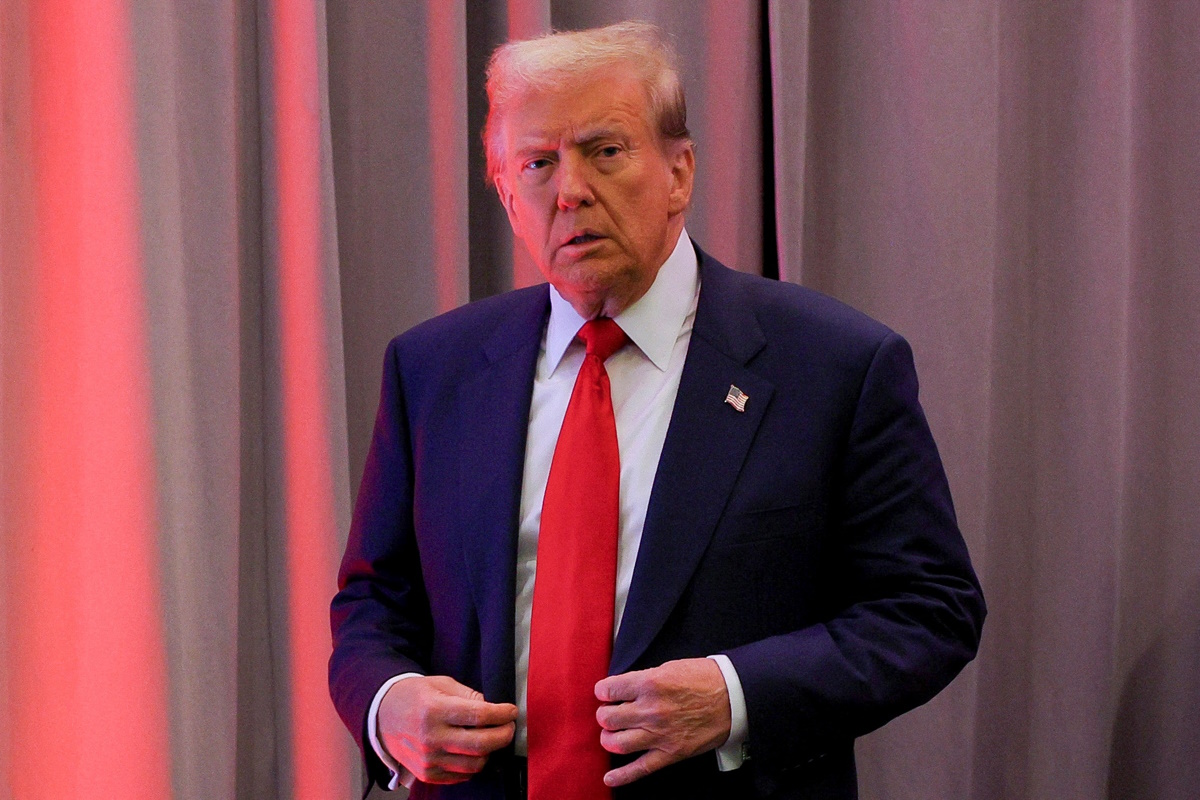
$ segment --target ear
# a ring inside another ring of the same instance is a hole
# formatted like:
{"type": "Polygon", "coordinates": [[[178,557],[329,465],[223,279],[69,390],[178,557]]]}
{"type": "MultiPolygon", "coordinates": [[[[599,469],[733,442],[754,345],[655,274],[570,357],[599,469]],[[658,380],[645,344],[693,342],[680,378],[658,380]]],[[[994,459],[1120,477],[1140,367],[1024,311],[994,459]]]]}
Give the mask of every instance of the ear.
{"type": "Polygon", "coordinates": [[[496,175],[493,180],[500,201],[505,210],[512,228],[516,232],[517,226],[515,212],[515,207],[513,194],[507,183],[505,174],[501,173],[496,175]]]}
{"type": "Polygon", "coordinates": [[[670,159],[671,175],[671,186],[668,209],[670,214],[676,214],[685,211],[689,205],[693,187],[695,164],[694,149],[691,142],[673,144],[673,151],[670,159]]]}

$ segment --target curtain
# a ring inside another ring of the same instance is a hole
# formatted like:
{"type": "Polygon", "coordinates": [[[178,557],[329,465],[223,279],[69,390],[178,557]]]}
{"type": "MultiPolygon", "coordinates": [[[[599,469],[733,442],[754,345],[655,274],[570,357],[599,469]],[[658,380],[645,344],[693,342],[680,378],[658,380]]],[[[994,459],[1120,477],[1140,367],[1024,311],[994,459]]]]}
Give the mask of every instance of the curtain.
{"type": "Polygon", "coordinates": [[[325,13],[322,2],[87,2],[32,0],[3,4],[3,284],[3,655],[0,794],[13,797],[199,798],[348,797],[358,790],[358,759],[327,698],[328,604],[349,509],[344,370],[327,99],[325,13]]]}
{"type": "Polygon", "coordinates": [[[445,309],[539,279],[482,176],[483,68],[492,47],[510,37],[643,17],[671,32],[681,54],[699,170],[688,232],[726,264],[826,291],[886,322],[913,343],[927,411],[990,608],[979,658],[938,698],[858,742],[863,798],[1194,798],[1200,789],[1200,423],[1200,99],[1200,7],[1184,0],[818,2],[810,0],[397,0],[327,4],[318,0],[6,0],[0,7],[0,711],[0,797],[356,798],[362,790],[356,753],[326,697],[327,605],[377,402],[382,349],[392,335],[445,309]]]}

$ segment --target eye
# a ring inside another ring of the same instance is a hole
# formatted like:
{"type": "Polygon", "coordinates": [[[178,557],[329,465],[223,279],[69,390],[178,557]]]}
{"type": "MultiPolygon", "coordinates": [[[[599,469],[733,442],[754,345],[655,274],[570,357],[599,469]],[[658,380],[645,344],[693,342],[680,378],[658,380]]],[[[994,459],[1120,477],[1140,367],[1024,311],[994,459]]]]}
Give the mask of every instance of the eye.
{"type": "Polygon", "coordinates": [[[523,169],[527,171],[539,171],[549,166],[550,166],[550,160],[546,158],[535,158],[527,161],[523,164],[523,169]]]}
{"type": "Polygon", "coordinates": [[[619,145],[608,145],[600,148],[598,151],[598,155],[604,158],[613,158],[617,156],[621,153],[622,149],[619,145]]]}

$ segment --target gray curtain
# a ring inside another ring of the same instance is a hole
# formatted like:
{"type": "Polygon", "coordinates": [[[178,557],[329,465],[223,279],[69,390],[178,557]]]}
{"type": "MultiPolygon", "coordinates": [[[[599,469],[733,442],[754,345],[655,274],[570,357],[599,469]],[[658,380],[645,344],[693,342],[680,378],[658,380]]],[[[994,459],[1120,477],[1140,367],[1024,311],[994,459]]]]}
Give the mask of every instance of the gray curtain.
{"type": "MultiPolygon", "coordinates": [[[[1200,797],[1200,481],[1200,114],[1200,5],[1186,0],[1107,1],[375,0],[371,2],[110,0],[127,34],[140,283],[150,415],[144,424],[151,483],[166,726],[163,764],[176,798],[357,798],[362,782],[349,738],[321,699],[319,635],[377,402],[382,351],[389,337],[452,306],[537,280],[482,176],[483,63],[505,38],[638,17],[658,22],[677,39],[698,151],[697,189],[687,228],[707,250],[734,268],[796,281],[841,298],[887,323],[913,342],[926,407],[991,611],[980,656],[941,696],[859,741],[861,795],[869,800],[1200,797]],[[305,122],[301,180],[291,169],[296,119],[305,122]]],[[[0,193],[0,410],[3,583],[0,598],[0,797],[96,796],[71,760],[28,753],[22,738],[47,715],[25,649],[43,621],[21,589],[40,546],[37,503],[58,496],[25,475],[47,413],[35,343],[48,327],[39,316],[39,175],[39,27],[47,18],[36,0],[7,0],[0,9],[0,193]],[[55,773],[30,771],[42,757],[55,773]]],[[[100,637],[113,620],[103,592],[82,596],[71,629],[100,637]]],[[[103,745],[104,726],[90,719],[83,738],[103,745]]],[[[81,324],[79,336],[103,339],[106,330],[81,324]]]]}
{"type": "MultiPolygon", "coordinates": [[[[481,179],[482,63],[507,34],[598,25],[633,16],[655,21],[673,34],[684,63],[691,126],[698,144],[698,180],[688,229],[707,250],[737,269],[774,274],[834,295],[883,320],[913,342],[922,382],[922,397],[949,473],[958,511],[991,607],[980,657],[940,697],[859,742],[860,784],[865,798],[1188,798],[1200,796],[1200,732],[1188,722],[1200,699],[1200,448],[1200,347],[1200,6],[1187,2],[679,2],[467,2],[457,44],[468,71],[459,109],[470,154],[464,236],[473,299],[513,286],[512,240],[502,213],[481,179]]],[[[361,469],[377,392],[379,354],[388,337],[433,313],[430,196],[412,190],[443,165],[427,159],[428,101],[420,81],[424,12],[417,3],[343,5],[330,13],[331,89],[342,289],[367,301],[344,308],[351,473],[361,469]]]]}

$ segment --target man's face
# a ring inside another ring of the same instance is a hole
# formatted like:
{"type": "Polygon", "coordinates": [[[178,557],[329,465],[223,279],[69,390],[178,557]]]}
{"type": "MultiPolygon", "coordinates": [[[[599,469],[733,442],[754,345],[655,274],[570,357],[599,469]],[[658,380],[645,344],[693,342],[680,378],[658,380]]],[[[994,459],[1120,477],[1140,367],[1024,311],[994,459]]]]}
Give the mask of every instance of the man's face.
{"type": "Polygon", "coordinates": [[[690,146],[675,144],[661,145],[645,91],[631,68],[619,67],[556,90],[527,93],[510,104],[502,120],[504,163],[495,182],[516,236],[524,242],[547,280],[586,316],[617,313],[645,293],[675,244],[691,192],[694,161],[690,146]]]}

